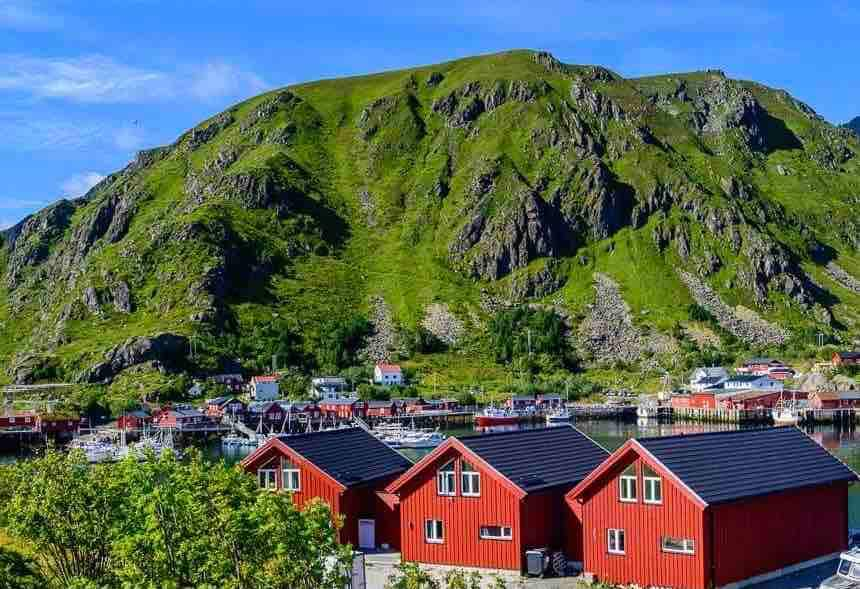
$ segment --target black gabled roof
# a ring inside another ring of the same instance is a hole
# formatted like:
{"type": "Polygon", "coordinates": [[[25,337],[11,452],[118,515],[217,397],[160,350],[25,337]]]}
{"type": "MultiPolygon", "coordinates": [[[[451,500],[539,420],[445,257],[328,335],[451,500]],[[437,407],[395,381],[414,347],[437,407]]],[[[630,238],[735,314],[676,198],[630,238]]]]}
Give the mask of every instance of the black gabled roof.
{"type": "Polygon", "coordinates": [[[590,438],[572,426],[562,426],[494,433],[460,438],[460,442],[521,489],[530,492],[561,485],[575,485],[595,470],[610,454],[590,438]]]}
{"type": "Polygon", "coordinates": [[[280,441],[311,462],[317,467],[342,484],[348,487],[392,475],[399,475],[411,467],[412,463],[403,456],[383,443],[371,434],[361,428],[345,428],[304,434],[279,436],[280,441]]]}
{"type": "Polygon", "coordinates": [[[649,452],[707,504],[712,504],[809,486],[841,481],[857,480],[857,475],[820,445],[796,427],[773,427],[773,428],[741,430],[651,438],[640,438],[636,441],[649,452]]]}

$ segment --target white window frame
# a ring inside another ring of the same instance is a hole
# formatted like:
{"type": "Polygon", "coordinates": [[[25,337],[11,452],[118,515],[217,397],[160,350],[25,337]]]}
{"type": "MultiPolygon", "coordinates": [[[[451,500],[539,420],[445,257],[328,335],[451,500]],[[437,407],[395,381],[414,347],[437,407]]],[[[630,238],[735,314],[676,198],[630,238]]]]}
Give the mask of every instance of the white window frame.
{"type": "Polygon", "coordinates": [[[663,495],[662,492],[662,478],[659,476],[646,475],[646,471],[656,472],[646,466],[643,472],[643,501],[647,504],[662,504],[663,495]],[[657,499],[653,498],[655,488],[660,496],[657,499]]]}
{"type": "Polygon", "coordinates": [[[436,475],[436,480],[437,494],[440,496],[456,496],[456,476],[455,461],[452,460],[439,468],[436,475]]]}
{"type": "Polygon", "coordinates": [[[283,489],[288,491],[295,492],[301,491],[301,474],[299,468],[284,468],[282,471],[283,489]]]}
{"type": "Polygon", "coordinates": [[[425,521],[424,535],[425,535],[425,543],[436,544],[440,544],[444,543],[444,524],[443,520],[429,519],[425,521]]]}
{"type": "Polygon", "coordinates": [[[695,541],[691,539],[681,538],[675,538],[667,536],[661,536],[661,550],[667,553],[691,555],[695,555],[695,541]],[[682,548],[677,548],[667,547],[667,540],[671,540],[682,545],[682,548]]]}
{"type": "Polygon", "coordinates": [[[635,468],[635,464],[624,470],[619,478],[619,501],[627,503],[634,503],[638,502],[637,485],[637,477],[635,468]],[[632,487],[632,497],[625,492],[630,490],[632,487]],[[633,474],[625,474],[632,468],[633,470],[633,474]]]}
{"type": "Polygon", "coordinates": [[[626,555],[626,535],[624,529],[617,529],[611,528],[607,530],[607,551],[609,554],[620,555],[626,555]],[[615,546],[613,549],[613,542],[615,546]]]}
{"type": "Polygon", "coordinates": [[[481,539],[490,540],[509,541],[513,540],[512,527],[500,525],[481,525],[479,531],[479,535],[481,539]],[[498,535],[490,534],[489,532],[491,528],[498,528],[499,533],[498,535]]]}
{"type": "Polygon", "coordinates": [[[463,461],[461,464],[461,494],[465,497],[480,497],[481,493],[481,481],[480,472],[477,471],[471,463],[463,461]],[[467,465],[470,470],[464,470],[467,465]]]}
{"type": "Polygon", "coordinates": [[[271,491],[277,490],[277,469],[267,468],[258,470],[258,484],[259,488],[271,491]]]}

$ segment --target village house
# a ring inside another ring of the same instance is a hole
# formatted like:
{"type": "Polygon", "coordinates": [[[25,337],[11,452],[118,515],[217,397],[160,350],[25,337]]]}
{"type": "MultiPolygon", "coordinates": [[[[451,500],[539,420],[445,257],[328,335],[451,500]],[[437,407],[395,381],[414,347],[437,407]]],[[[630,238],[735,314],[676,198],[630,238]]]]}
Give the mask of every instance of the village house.
{"type": "Polygon", "coordinates": [[[731,377],[723,383],[723,387],[726,391],[747,390],[753,390],[779,392],[784,391],[784,382],[773,379],[766,375],[744,374],[739,374],[731,377]]]}
{"type": "Polygon", "coordinates": [[[582,560],[581,535],[574,521],[565,520],[564,495],[607,458],[608,453],[595,442],[570,425],[551,428],[512,431],[448,439],[389,486],[386,491],[395,497],[392,502],[400,506],[402,560],[410,562],[519,571],[523,569],[525,551],[534,548],[565,549],[572,560],[582,560]]]}
{"type": "Polygon", "coordinates": [[[317,400],[337,399],[345,395],[348,390],[348,385],[346,379],[338,377],[318,377],[312,379],[311,383],[310,392],[311,397],[317,400]]]}
{"type": "Polygon", "coordinates": [[[0,416],[0,429],[29,430],[35,429],[37,424],[37,413],[30,411],[17,411],[15,412],[8,412],[0,416]]]}
{"type": "Polygon", "coordinates": [[[35,429],[42,433],[65,434],[71,434],[78,433],[81,427],[87,427],[86,419],[75,414],[53,413],[36,413],[35,429]]]}
{"type": "Polygon", "coordinates": [[[535,406],[536,400],[533,395],[519,395],[517,396],[512,396],[505,401],[505,406],[513,410],[522,411],[535,406]]]}
{"type": "Polygon", "coordinates": [[[538,407],[545,411],[548,409],[556,409],[562,406],[564,402],[560,394],[552,393],[545,393],[543,394],[537,394],[535,401],[538,407]]]}
{"type": "Polygon", "coordinates": [[[419,397],[411,397],[409,398],[394,398],[393,400],[397,406],[398,413],[420,413],[429,407],[430,403],[419,397]]]}
{"type": "Polygon", "coordinates": [[[729,375],[726,369],[722,367],[700,367],[693,372],[690,378],[689,389],[695,392],[699,392],[703,390],[717,387],[728,379],[729,375]]]}
{"type": "Polygon", "coordinates": [[[233,373],[231,374],[220,374],[212,376],[210,380],[215,383],[223,385],[229,389],[232,393],[240,393],[244,387],[245,383],[242,375],[238,373],[233,373]]]}
{"type": "Polygon", "coordinates": [[[735,371],[740,374],[747,374],[760,376],[767,375],[771,369],[786,367],[783,362],[771,358],[763,357],[752,358],[744,362],[742,366],[735,371]]]}
{"type": "Polygon", "coordinates": [[[392,364],[380,363],[376,363],[374,370],[374,383],[384,386],[389,386],[402,385],[404,381],[400,366],[392,364]]]}
{"type": "Polygon", "coordinates": [[[374,400],[367,401],[367,417],[391,417],[397,415],[397,405],[394,401],[374,400]]]}
{"type": "Polygon", "coordinates": [[[434,399],[429,400],[423,410],[436,411],[459,411],[461,408],[459,403],[456,399],[446,398],[434,399]]]}
{"type": "Polygon", "coordinates": [[[263,376],[253,376],[249,385],[249,396],[252,401],[272,401],[279,398],[279,377],[276,375],[267,375],[263,376]]]}
{"type": "Polygon", "coordinates": [[[781,427],[629,440],[566,496],[568,505],[581,522],[584,547],[584,571],[603,583],[695,589],[726,586],[735,583],[764,580],[776,571],[825,561],[847,548],[848,487],[858,476],[796,427],[781,427]]]}
{"type": "Polygon", "coordinates": [[[281,431],[285,426],[287,419],[287,413],[280,403],[275,401],[266,401],[264,402],[253,402],[248,404],[245,414],[245,424],[252,428],[258,428],[263,432],[270,432],[281,431]]]}
{"type": "Polygon", "coordinates": [[[299,421],[305,421],[311,419],[318,419],[320,415],[320,411],[318,406],[315,401],[305,400],[303,401],[279,401],[278,403],[283,410],[291,415],[291,419],[295,418],[299,421]]]}
{"type": "Polygon", "coordinates": [[[849,391],[830,390],[828,391],[815,391],[808,394],[809,404],[809,408],[815,410],[850,409],[855,409],[860,408],[860,391],[849,391]]]}
{"type": "Polygon", "coordinates": [[[834,367],[849,366],[855,366],[860,365],[860,352],[852,351],[845,351],[841,352],[836,352],[833,354],[831,362],[834,367]]]}
{"type": "Polygon", "coordinates": [[[367,402],[359,399],[330,399],[319,402],[320,413],[323,419],[329,419],[350,420],[355,417],[364,418],[367,416],[367,402]]]}
{"type": "MultiPolygon", "coordinates": [[[[773,409],[777,402],[782,398],[790,395],[787,393],[756,390],[743,390],[726,392],[716,395],[716,406],[721,409],[742,410],[752,410],[773,409]]],[[[807,393],[801,392],[792,392],[790,396],[799,401],[803,401],[807,399],[807,393]]]]}
{"type": "Polygon", "coordinates": [[[153,424],[153,416],[145,408],[136,409],[124,412],[117,420],[117,429],[125,431],[141,430],[153,424]]]}
{"type": "Polygon", "coordinates": [[[260,487],[269,490],[291,492],[296,505],[301,506],[318,497],[329,505],[334,516],[344,518],[344,525],[340,532],[340,540],[362,549],[381,547],[400,548],[400,520],[397,506],[385,502],[378,493],[410,467],[411,462],[359,427],[272,438],[242,461],[242,468],[257,477],[260,487]]]}
{"type": "Polygon", "coordinates": [[[245,403],[236,397],[230,396],[222,396],[207,400],[205,412],[207,416],[216,420],[221,420],[225,415],[231,418],[242,419],[246,411],[247,407],[245,403]]]}
{"type": "Polygon", "coordinates": [[[724,391],[722,388],[689,393],[676,394],[671,397],[670,404],[673,409],[717,409],[717,394],[724,391]]]}
{"type": "Polygon", "coordinates": [[[204,429],[209,423],[209,418],[202,412],[196,409],[183,407],[167,407],[158,412],[154,417],[154,425],[159,428],[168,429],[187,430],[204,429]]]}

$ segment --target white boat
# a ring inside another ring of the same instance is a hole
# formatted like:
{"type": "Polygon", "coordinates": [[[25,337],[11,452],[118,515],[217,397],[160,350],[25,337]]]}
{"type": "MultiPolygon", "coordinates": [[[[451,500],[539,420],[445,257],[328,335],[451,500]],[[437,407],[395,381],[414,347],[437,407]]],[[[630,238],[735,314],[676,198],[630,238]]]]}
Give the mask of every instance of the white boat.
{"type": "Polygon", "coordinates": [[[78,438],[72,441],[69,445],[70,450],[78,450],[84,453],[89,463],[97,463],[112,462],[120,459],[121,455],[120,449],[109,439],[95,437],[91,438],[78,438]]]}
{"type": "Polygon", "coordinates": [[[174,447],[172,431],[167,430],[162,430],[155,434],[145,431],[139,441],[132,443],[124,454],[129,453],[137,459],[145,459],[150,452],[156,456],[160,456],[165,451],[170,452],[177,456],[180,454],[174,447]]]}
{"type": "Polygon", "coordinates": [[[563,407],[550,412],[546,415],[546,419],[547,423],[563,423],[570,422],[573,418],[573,414],[570,410],[565,407],[563,407]]]}
{"type": "Polygon", "coordinates": [[[448,438],[437,430],[423,429],[415,428],[414,418],[410,427],[406,427],[401,423],[387,423],[379,424],[371,431],[375,436],[391,448],[412,448],[416,449],[423,448],[433,448],[439,445],[448,438]]]}
{"type": "Polygon", "coordinates": [[[819,589],[857,589],[860,585],[860,549],[854,548],[841,554],[836,570],[834,575],[826,579],[819,585],[819,589]]]}
{"type": "Polygon", "coordinates": [[[801,421],[800,410],[796,398],[788,399],[781,398],[774,406],[772,413],[772,417],[775,425],[796,425],[801,421]]]}

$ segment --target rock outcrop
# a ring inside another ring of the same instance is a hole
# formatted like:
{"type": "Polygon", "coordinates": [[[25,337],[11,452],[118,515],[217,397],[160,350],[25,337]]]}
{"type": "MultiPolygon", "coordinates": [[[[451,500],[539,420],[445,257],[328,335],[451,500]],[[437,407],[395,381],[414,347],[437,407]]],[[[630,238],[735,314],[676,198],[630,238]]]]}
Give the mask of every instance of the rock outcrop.
{"type": "Polygon", "coordinates": [[[766,321],[750,310],[733,309],[724,303],[710,287],[696,276],[680,269],[678,274],[689,289],[691,294],[696,302],[714,316],[719,325],[746,343],[761,346],[782,344],[787,340],[790,334],[784,329],[766,321]]]}
{"type": "Polygon", "coordinates": [[[434,303],[427,306],[421,324],[428,332],[450,347],[454,347],[459,343],[464,331],[463,323],[452,313],[446,304],[438,303],[434,303]]]}
{"type": "Polygon", "coordinates": [[[186,337],[168,333],[164,333],[149,337],[134,337],[129,339],[124,343],[110,350],[105,356],[104,361],[91,367],[79,377],[79,382],[90,383],[107,382],[119,373],[127,368],[148,362],[153,363],[157,368],[167,371],[178,369],[184,364],[189,347],[188,341],[186,337]]]}

